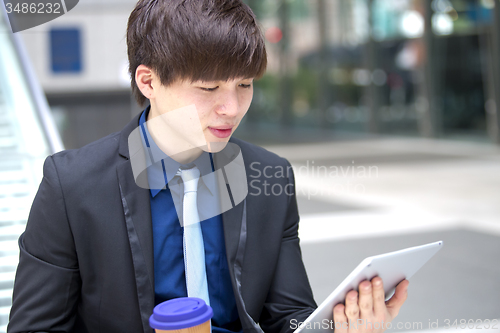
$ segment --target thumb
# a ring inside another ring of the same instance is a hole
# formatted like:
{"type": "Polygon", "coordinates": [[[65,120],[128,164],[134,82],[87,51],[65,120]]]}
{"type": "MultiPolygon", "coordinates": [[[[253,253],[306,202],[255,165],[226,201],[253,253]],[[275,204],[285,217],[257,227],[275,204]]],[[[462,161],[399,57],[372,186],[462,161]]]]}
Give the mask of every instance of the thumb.
{"type": "Polygon", "coordinates": [[[386,306],[389,313],[392,319],[393,319],[397,316],[402,305],[403,305],[407,298],[407,291],[409,283],[409,281],[408,280],[404,280],[398,284],[396,288],[395,292],[391,299],[386,302],[386,306]]]}

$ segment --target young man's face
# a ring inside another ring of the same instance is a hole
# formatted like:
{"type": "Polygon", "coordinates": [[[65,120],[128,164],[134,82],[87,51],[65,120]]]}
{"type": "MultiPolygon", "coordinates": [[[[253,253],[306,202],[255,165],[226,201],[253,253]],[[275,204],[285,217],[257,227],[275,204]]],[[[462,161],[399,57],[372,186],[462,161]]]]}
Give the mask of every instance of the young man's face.
{"type": "Polygon", "coordinates": [[[155,117],[180,108],[194,104],[196,107],[204,135],[207,142],[227,142],[248,110],[252,100],[253,94],[253,78],[240,78],[233,80],[226,81],[204,82],[200,81],[192,83],[189,81],[177,81],[166,87],[162,85],[154,87],[155,93],[155,98],[150,100],[151,104],[150,118],[155,117]]]}

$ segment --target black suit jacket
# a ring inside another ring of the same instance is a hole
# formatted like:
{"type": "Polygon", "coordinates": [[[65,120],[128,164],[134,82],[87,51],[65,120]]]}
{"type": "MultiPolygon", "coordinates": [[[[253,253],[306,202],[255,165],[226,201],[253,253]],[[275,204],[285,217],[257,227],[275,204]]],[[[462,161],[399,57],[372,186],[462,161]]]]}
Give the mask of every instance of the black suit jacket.
{"type": "MultiPolygon", "coordinates": [[[[128,135],[139,125],[137,116],[121,132],[113,134],[80,149],[60,152],[47,158],[44,165],[44,176],[32,206],[26,229],[19,239],[20,259],[15,281],[13,301],[8,332],[53,332],[124,333],[151,332],[148,321],[154,306],[153,242],[149,191],[136,185],[129,160],[128,135]]],[[[316,307],[302,261],[299,245],[298,226],[299,219],[295,195],[293,174],[286,160],[261,148],[234,138],[230,140],[240,147],[245,163],[250,191],[245,200],[222,215],[228,263],[235,297],[242,326],[245,331],[290,332],[290,319],[304,320],[316,307]]]]}

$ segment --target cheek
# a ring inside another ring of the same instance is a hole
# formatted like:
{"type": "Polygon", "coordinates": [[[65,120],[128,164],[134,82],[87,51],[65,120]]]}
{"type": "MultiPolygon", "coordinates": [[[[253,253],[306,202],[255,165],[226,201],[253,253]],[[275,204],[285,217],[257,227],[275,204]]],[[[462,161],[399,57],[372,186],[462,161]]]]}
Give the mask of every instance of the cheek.
{"type": "Polygon", "coordinates": [[[245,93],[240,101],[240,103],[241,117],[243,117],[245,115],[249,108],[251,104],[253,97],[253,88],[249,90],[251,91],[245,93]]]}
{"type": "Polygon", "coordinates": [[[193,101],[193,103],[196,107],[200,121],[202,125],[202,127],[206,127],[205,126],[212,114],[214,102],[210,99],[198,98],[193,101]]]}
{"type": "Polygon", "coordinates": [[[211,121],[211,114],[209,111],[203,110],[202,110],[198,107],[197,106],[198,112],[198,114],[203,131],[204,130],[206,130],[211,121]]]}

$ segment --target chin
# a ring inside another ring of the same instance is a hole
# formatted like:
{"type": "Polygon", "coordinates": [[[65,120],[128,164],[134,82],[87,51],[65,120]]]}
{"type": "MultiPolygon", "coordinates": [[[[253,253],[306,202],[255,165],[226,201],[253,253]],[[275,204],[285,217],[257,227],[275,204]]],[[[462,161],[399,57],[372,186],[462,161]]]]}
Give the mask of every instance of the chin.
{"type": "Polygon", "coordinates": [[[225,148],[228,142],[229,138],[226,140],[212,140],[207,143],[206,150],[204,149],[206,151],[211,153],[215,153],[219,152],[225,148]]]}
{"type": "Polygon", "coordinates": [[[208,145],[202,148],[203,150],[208,152],[215,153],[219,152],[225,148],[232,135],[232,132],[228,137],[222,138],[220,138],[212,134],[208,128],[204,133],[205,135],[205,139],[208,145]]]}

